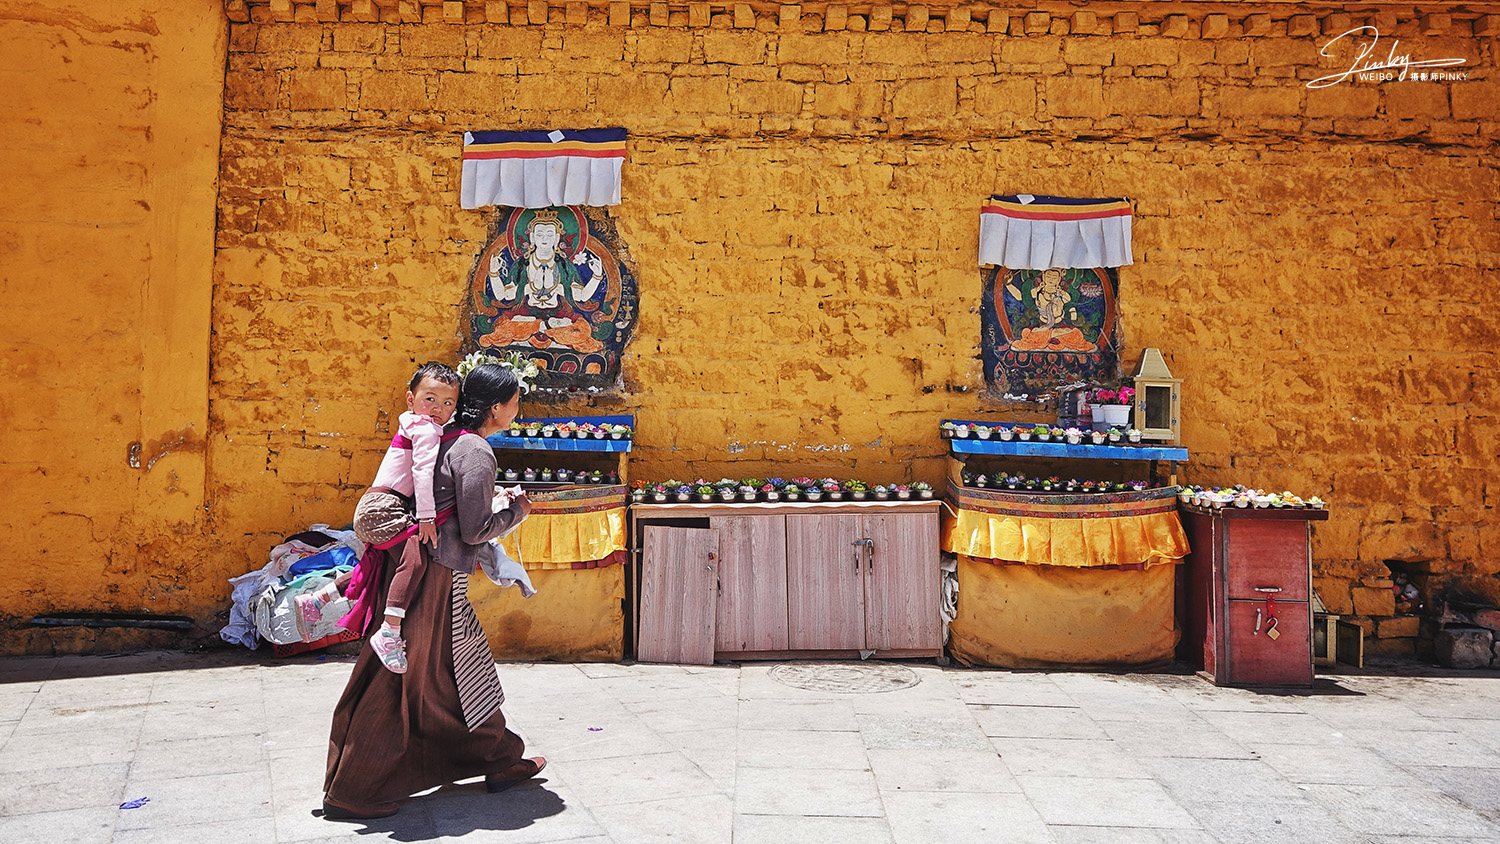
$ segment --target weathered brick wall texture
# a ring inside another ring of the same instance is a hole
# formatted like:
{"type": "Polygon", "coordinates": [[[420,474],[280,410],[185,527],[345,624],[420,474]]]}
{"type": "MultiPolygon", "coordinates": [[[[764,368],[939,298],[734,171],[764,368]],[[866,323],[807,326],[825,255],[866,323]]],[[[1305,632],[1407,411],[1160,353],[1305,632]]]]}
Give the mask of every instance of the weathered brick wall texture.
{"type": "Polygon", "coordinates": [[[214,552],[205,535],[208,339],[224,58],[228,27],[218,0],[176,3],[170,15],[146,0],[29,3],[0,0],[0,135],[6,158],[0,185],[0,367],[6,383],[0,402],[6,444],[0,452],[0,567],[6,586],[0,593],[0,652],[66,650],[173,642],[177,635],[104,632],[78,627],[49,630],[19,626],[34,616],[61,613],[202,614],[222,598],[223,585],[200,576],[202,561],[214,552]]]}
{"type": "Polygon", "coordinates": [[[882,15],[836,17],[702,8],[617,11],[552,6],[547,25],[523,25],[538,5],[340,6],[330,23],[321,5],[235,8],[227,75],[213,350],[211,492],[221,544],[250,561],[279,534],[313,520],[343,522],[374,469],[412,362],[456,354],[466,281],[490,215],[458,209],[459,138],[465,129],[625,126],[632,132],[618,224],[639,265],[642,320],[626,361],[628,394],[612,404],[638,414],[637,477],[845,473],[886,481],[942,477],[937,420],[989,411],[978,392],[977,206],[991,191],[1133,198],[1136,264],[1120,271],[1126,361],[1159,346],[1185,385],[1187,480],[1290,489],[1331,499],[1336,511],[1315,537],[1318,587],[1332,612],[1390,615],[1383,560],[1429,558],[1453,575],[1492,583],[1500,563],[1496,505],[1497,316],[1486,303],[1499,245],[1493,21],[1370,20],[1419,57],[1464,57],[1465,83],[1353,83],[1308,90],[1305,81],[1334,71],[1317,46],[1352,21],[1250,9],[1233,19],[1148,18],[1152,5],[1111,17],[1021,14],[900,20],[881,33],[882,15]]]}

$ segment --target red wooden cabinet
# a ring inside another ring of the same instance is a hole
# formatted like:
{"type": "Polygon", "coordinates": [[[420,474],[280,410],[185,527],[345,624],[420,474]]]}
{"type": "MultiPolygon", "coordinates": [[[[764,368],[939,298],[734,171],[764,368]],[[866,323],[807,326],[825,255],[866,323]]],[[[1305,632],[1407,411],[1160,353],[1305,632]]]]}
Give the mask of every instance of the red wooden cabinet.
{"type": "Polygon", "coordinates": [[[1183,657],[1197,664],[1219,685],[1277,685],[1310,686],[1313,681],[1310,544],[1311,522],[1328,519],[1327,510],[1229,508],[1217,511],[1187,506],[1181,511],[1192,550],[1182,568],[1183,657]],[[1268,620],[1275,616],[1274,632],[1268,620]]]}
{"type": "Polygon", "coordinates": [[[707,662],[714,658],[779,658],[793,656],[849,656],[871,651],[884,656],[938,656],[942,653],[937,501],[798,504],[689,504],[637,505],[631,509],[639,545],[642,549],[637,655],[642,661],[707,662]],[[700,579],[711,569],[715,588],[703,589],[700,579]],[[684,637],[698,637],[694,643],[673,641],[684,637]]]}

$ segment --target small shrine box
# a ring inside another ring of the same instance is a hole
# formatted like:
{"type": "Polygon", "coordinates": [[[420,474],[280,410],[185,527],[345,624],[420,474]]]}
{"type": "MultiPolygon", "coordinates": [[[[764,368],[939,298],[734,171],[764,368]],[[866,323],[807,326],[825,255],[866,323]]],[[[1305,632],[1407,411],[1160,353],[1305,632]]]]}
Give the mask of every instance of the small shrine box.
{"type": "Polygon", "coordinates": [[[1202,667],[1216,685],[1312,686],[1314,670],[1313,621],[1311,609],[1310,522],[1328,519],[1327,509],[1208,509],[1182,505],[1181,512],[1192,550],[1183,564],[1183,645],[1179,656],[1202,667]]]}

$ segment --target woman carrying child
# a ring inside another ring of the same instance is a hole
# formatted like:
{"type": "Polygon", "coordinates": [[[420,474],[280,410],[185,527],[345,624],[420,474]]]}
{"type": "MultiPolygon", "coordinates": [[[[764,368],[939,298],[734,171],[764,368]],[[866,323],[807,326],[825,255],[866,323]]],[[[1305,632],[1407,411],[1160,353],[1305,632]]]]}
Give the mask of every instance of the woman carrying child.
{"type": "MultiPolygon", "coordinates": [[[[460,378],[450,366],[430,361],[419,368],[411,380],[406,395],[407,411],[398,418],[398,432],[383,458],[370,488],[363,494],[356,507],[353,524],[357,539],[381,549],[394,546],[400,549],[399,561],[388,592],[383,624],[370,638],[370,644],[384,666],[395,673],[405,673],[407,665],[401,627],[413,586],[426,564],[419,550],[420,542],[436,546],[436,511],[433,495],[433,470],[446,425],[458,407],[460,378]],[[410,511],[415,500],[415,523],[410,511]]],[[[320,621],[324,605],[337,598],[351,578],[343,577],[311,594],[300,596],[295,600],[310,628],[320,621]]]]}
{"type": "MultiPolygon", "coordinates": [[[[451,508],[453,514],[438,524],[436,548],[417,547],[427,564],[413,578],[403,625],[407,670],[403,675],[386,670],[372,647],[363,649],[334,713],[325,783],[324,816],[331,819],[384,817],[398,812],[400,800],[427,788],[483,775],[490,791],[498,791],[536,776],[547,763],[542,757],[521,758],[525,742],[508,728],[500,708],[505,698],[485,635],[467,598],[467,583],[481,554],[493,552],[487,541],[505,534],[529,514],[530,503],[523,495],[494,511],[496,462],[486,437],[508,426],[519,410],[519,384],[513,371],[489,363],[475,368],[463,381],[459,410],[448,430],[463,432],[439,444],[433,479],[434,506],[440,515],[451,508]]],[[[382,578],[373,585],[377,606],[386,606],[404,546],[389,548],[382,578]]]]}

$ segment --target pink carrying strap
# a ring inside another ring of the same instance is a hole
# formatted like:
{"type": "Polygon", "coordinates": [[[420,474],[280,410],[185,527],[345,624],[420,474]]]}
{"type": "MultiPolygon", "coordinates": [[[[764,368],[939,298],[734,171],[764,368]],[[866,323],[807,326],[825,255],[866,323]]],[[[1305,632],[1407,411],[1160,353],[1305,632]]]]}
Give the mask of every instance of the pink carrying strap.
{"type": "MultiPolygon", "coordinates": [[[[345,591],[345,596],[354,602],[351,611],[338,621],[339,626],[363,635],[369,631],[375,616],[376,586],[382,578],[386,555],[385,551],[395,547],[418,535],[419,525],[413,524],[393,538],[383,543],[367,545],[365,552],[356,565],[345,591]]],[[[453,515],[456,509],[451,507],[436,513],[434,525],[440,526],[453,515]]]]}

